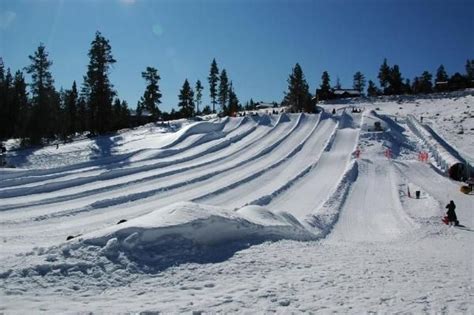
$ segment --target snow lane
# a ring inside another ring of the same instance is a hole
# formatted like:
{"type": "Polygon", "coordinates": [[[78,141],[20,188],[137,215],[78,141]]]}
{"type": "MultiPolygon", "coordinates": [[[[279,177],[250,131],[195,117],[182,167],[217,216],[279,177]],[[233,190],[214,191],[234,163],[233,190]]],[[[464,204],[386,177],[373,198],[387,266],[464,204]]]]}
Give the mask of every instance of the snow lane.
{"type": "MultiPolygon", "coordinates": [[[[141,147],[133,152],[126,162],[121,161],[117,163],[107,163],[107,161],[103,161],[103,165],[99,165],[95,167],[87,167],[81,168],[82,164],[74,166],[70,166],[71,170],[60,168],[43,171],[38,170],[24,171],[19,172],[16,178],[0,181],[0,191],[5,187],[32,187],[51,182],[58,182],[60,178],[64,181],[80,177],[101,175],[111,169],[123,169],[130,168],[130,163],[134,167],[156,164],[156,162],[159,158],[172,157],[179,155],[186,155],[186,153],[199,146],[201,150],[212,151],[206,145],[219,147],[216,144],[227,141],[231,138],[239,138],[238,131],[244,136],[255,129],[256,123],[250,123],[244,124],[247,120],[236,118],[236,122],[230,123],[231,128],[226,128],[227,124],[224,125],[225,132],[218,130],[222,128],[222,122],[216,127],[219,133],[211,132],[196,134],[192,134],[183,140],[188,144],[184,146],[182,142],[177,143],[177,147],[166,150],[141,147]],[[38,172],[48,172],[52,174],[30,175],[38,172]],[[236,128],[242,125],[247,125],[243,128],[236,128]],[[249,129],[249,132],[245,129],[249,129]]],[[[166,135],[161,136],[166,138],[166,135]]]]}
{"type": "Polygon", "coordinates": [[[358,176],[342,208],[339,219],[327,239],[338,241],[342,240],[347,241],[378,241],[382,242],[394,239],[415,228],[415,224],[404,211],[400,202],[398,188],[401,181],[397,175],[393,168],[392,162],[382,158],[369,160],[363,159],[358,161],[358,176]]]}
{"type": "Polygon", "coordinates": [[[229,171],[243,165],[261,156],[267,156],[267,159],[273,159],[279,157],[267,154],[275,148],[280,146],[283,141],[290,137],[294,137],[293,129],[300,129],[301,121],[305,119],[300,114],[297,119],[292,119],[291,121],[280,123],[265,137],[252,146],[247,147],[243,150],[239,150],[236,154],[227,158],[226,161],[220,161],[213,167],[209,166],[170,176],[164,179],[161,178],[132,185],[126,185],[117,189],[108,190],[95,194],[88,195],[86,192],[84,197],[74,198],[75,196],[57,197],[57,202],[53,199],[51,204],[34,205],[28,200],[22,211],[22,216],[26,217],[38,215],[40,213],[44,216],[58,211],[64,213],[70,210],[85,207],[92,204],[93,208],[110,206],[115,204],[132,201],[162,193],[170,189],[174,190],[183,186],[188,186],[192,183],[200,182],[218,174],[229,171]],[[151,190],[150,187],[156,187],[151,190]]]}
{"type": "Polygon", "coordinates": [[[39,183],[27,184],[22,186],[9,189],[0,190],[0,197],[10,197],[42,193],[41,200],[49,196],[43,193],[52,192],[61,189],[61,195],[68,194],[66,188],[72,187],[71,192],[78,191],[82,192],[93,189],[95,187],[102,188],[108,184],[125,183],[133,180],[142,179],[147,175],[151,176],[159,173],[163,173],[166,167],[177,168],[177,164],[192,161],[186,165],[181,164],[183,169],[191,164],[196,164],[193,159],[201,158],[199,161],[203,166],[205,162],[216,160],[220,157],[227,156],[239,151],[242,145],[248,145],[260,137],[261,137],[266,128],[260,128],[258,133],[251,135],[256,129],[256,124],[249,124],[245,127],[242,127],[239,133],[230,132],[224,141],[219,141],[216,143],[212,143],[212,148],[205,145],[197,146],[199,150],[166,158],[150,160],[143,162],[136,162],[126,166],[109,170],[106,169],[67,175],[61,178],[49,179],[43,181],[39,183]],[[213,152],[212,157],[205,158],[204,155],[208,155],[213,152]],[[232,144],[239,142],[230,149],[228,147],[232,144]],[[117,180],[106,182],[106,180],[113,180],[117,178],[117,180]],[[219,150],[225,153],[220,154],[219,150]]]}
{"type": "Polygon", "coordinates": [[[323,153],[315,167],[305,176],[286,191],[273,199],[267,206],[273,210],[284,211],[289,212],[299,219],[302,220],[321,206],[337,185],[349,162],[356,145],[359,132],[358,129],[347,128],[337,130],[333,142],[329,151],[323,153]]]}
{"type": "Polygon", "coordinates": [[[323,119],[308,138],[300,151],[277,167],[267,172],[256,180],[249,181],[229,191],[202,200],[202,202],[217,205],[223,205],[233,208],[237,208],[249,203],[263,196],[270,194],[282,186],[289,183],[294,177],[311,164],[315,162],[323,149],[326,142],[330,135],[334,130],[336,124],[333,119],[323,119]]]}
{"type": "MultiPolygon", "coordinates": [[[[136,130],[131,130],[109,137],[103,136],[89,140],[82,140],[63,146],[51,152],[49,158],[67,151],[69,147],[80,147],[78,153],[85,151],[82,142],[89,143],[89,148],[104,142],[112,142],[112,153],[117,157],[108,157],[93,161],[78,163],[66,166],[41,170],[17,170],[14,175],[6,174],[0,178],[0,187],[8,187],[41,181],[45,177],[53,179],[59,177],[63,174],[81,174],[87,170],[102,170],[105,165],[108,169],[115,167],[119,168],[127,165],[131,162],[154,159],[158,155],[162,157],[179,153],[190,149],[205,142],[213,142],[234,132],[250,120],[246,117],[226,118],[218,122],[203,122],[191,123],[175,133],[163,133],[163,127],[157,125],[140,127],[136,130]],[[174,145],[174,149],[166,150],[174,145]]],[[[100,146],[95,149],[100,150],[100,146]]]]}
{"type": "Polygon", "coordinates": [[[444,206],[439,212],[440,219],[447,210],[443,208],[450,200],[454,200],[457,206],[456,211],[458,219],[461,223],[474,228],[474,205],[473,196],[464,194],[459,192],[460,184],[438,173],[434,167],[417,161],[396,161],[394,165],[407,181],[415,184],[432,196],[444,206]]]}

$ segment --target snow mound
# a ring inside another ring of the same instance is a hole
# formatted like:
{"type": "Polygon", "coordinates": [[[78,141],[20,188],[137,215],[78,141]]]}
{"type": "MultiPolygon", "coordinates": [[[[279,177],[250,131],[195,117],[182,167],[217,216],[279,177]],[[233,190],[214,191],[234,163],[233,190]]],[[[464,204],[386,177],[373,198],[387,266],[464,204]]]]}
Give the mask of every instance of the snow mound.
{"type": "Polygon", "coordinates": [[[192,135],[199,134],[212,134],[217,132],[222,131],[229,119],[226,118],[219,122],[209,122],[205,121],[201,122],[197,122],[184,127],[175,133],[173,141],[162,147],[162,150],[176,145],[192,135]]]}
{"type": "Polygon", "coordinates": [[[97,279],[110,276],[120,270],[121,277],[127,278],[136,273],[154,273],[179,264],[195,262],[200,263],[213,263],[226,260],[238,251],[253,245],[268,241],[275,241],[285,239],[304,241],[316,239],[315,235],[306,230],[291,214],[282,212],[276,213],[258,206],[247,206],[235,211],[189,202],[179,202],[144,215],[91,233],[76,237],[58,246],[38,249],[25,255],[29,255],[31,265],[17,271],[7,270],[0,271],[0,279],[16,282],[25,277],[36,276],[51,277],[51,283],[57,281],[57,274],[62,275],[62,281],[77,270],[83,275],[97,279]]]}
{"type": "Polygon", "coordinates": [[[161,239],[168,236],[179,236],[201,245],[212,245],[224,243],[230,241],[249,240],[255,238],[268,240],[288,238],[289,239],[306,240],[311,238],[310,234],[293,218],[287,214],[278,214],[258,206],[244,207],[236,212],[218,207],[204,205],[188,202],[179,202],[152,212],[119,225],[112,226],[84,236],[81,241],[85,244],[104,246],[112,239],[116,238],[122,246],[128,247],[129,239],[133,234],[134,247],[141,247],[152,246],[161,239]]]}
{"type": "Polygon", "coordinates": [[[352,116],[345,111],[340,115],[339,119],[339,123],[338,128],[341,129],[349,128],[353,128],[357,127],[352,116]]]}
{"type": "Polygon", "coordinates": [[[261,115],[263,116],[258,116],[258,124],[260,125],[269,126],[273,124],[273,122],[272,117],[266,114],[261,115]]]}

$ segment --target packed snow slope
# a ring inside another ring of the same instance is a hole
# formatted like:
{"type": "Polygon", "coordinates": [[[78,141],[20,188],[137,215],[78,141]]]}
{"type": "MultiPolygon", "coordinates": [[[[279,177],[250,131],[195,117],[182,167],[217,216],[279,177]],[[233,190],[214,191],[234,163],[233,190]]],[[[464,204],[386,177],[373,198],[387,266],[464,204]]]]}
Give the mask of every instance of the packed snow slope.
{"type": "MultiPolygon", "coordinates": [[[[38,312],[212,312],[426,312],[473,313],[473,288],[474,195],[462,194],[459,190],[461,183],[448,178],[445,166],[446,154],[469,163],[474,155],[471,146],[474,97],[468,94],[427,99],[379,99],[374,102],[349,101],[342,104],[326,104],[321,114],[264,114],[197,122],[180,121],[169,124],[152,124],[112,135],[30,150],[8,151],[7,162],[17,168],[0,169],[0,312],[13,313],[38,312]],[[445,204],[451,199],[455,201],[458,218],[465,227],[447,227],[441,223],[445,204]],[[462,120],[463,133],[442,116],[447,114],[462,120]],[[429,162],[417,161],[420,151],[430,151],[429,162]],[[413,198],[417,190],[421,198],[413,198]]],[[[11,149],[16,141],[6,143],[11,149]]]]}

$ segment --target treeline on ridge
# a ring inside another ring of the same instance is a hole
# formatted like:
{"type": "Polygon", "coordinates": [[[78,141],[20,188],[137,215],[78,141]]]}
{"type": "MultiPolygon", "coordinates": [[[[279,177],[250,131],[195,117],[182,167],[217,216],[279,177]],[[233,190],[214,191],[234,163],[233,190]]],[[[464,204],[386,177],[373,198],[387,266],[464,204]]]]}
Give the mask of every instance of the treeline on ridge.
{"type": "MultiPolygon", "coordinates": [[[[110,67],[117,62],[113,57],[110,43],[101,33],[97,32],[88,52],[89,62],[86,73],[80,86],[74,81],[69,89],[56,90],[52,73],[50,69],[53,63],[50,59],[44,45],[40,44],[35,52],[29,56],[30,65],[14,73],[6,68],[0,56],[0,140],[19,137],[24,145],[37,145],[53,140],[67,141],[77,134],[86,132],[92,136],[134,126],[153,121],[162,121],[218,113],[223,116],[235,115],[239,111],[256,109],[256,104],[252,99],[244,105],[240,103],[231,80],[226,69],[219,70],[216,60],[212,60],[208,77],[210,104],[203,106],[202,101],[204,86],[199,79],[193,86],[186,78],[178,95],[178,110],[173,109],[168,113],[160,109],[162,95],[159,85],[161,78],[156,67],[149,66],[140,74],[146,83],[145,89],[134,110],[130,110],[129,104],[118,97],[118,93],[109,79],[110,67]],[[31,79],[27,84],[24,71],[31,79]]],[[[389,66],[386,58],[380,67],[378,75],[380,88],[371,80],[367,82],[365,76],[359,71],[354,74],[352,88],[363,96],[366,89],[367,96],[414,94],[444,92],[474,87],[474,60],[466,60],[466,74],[455,73],[449,77],[443,65],[438,67],[434,80],[430,71],[425,71],[411,81],[403,78],[398,65],[389,66]]],[[[331,99],[334,91],[341,88],[338,78],[335,85],[331,86],[329,73],[325,70],[321,77],[321,83],[315,93],[311,94],[301,66],[297,62],[287,80],[288,87],[281,104],[289,107],[291,111],[313,112],[317,101],[331,99]]]]}

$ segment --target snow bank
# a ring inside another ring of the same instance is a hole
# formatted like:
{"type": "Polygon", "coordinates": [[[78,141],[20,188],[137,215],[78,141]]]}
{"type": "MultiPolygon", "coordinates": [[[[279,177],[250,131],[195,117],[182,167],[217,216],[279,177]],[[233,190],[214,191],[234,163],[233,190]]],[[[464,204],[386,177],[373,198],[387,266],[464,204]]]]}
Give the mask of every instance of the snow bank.
{"type": "Polygon", "coordinates": [[[313,214],[307,218],[307,222],[314,230],[319,237],[324,237],[329,234],[334,226],[337,222],[341,211],[344,205],[353,183],[357,180],[358,174],[358,164],[356,160],[352,160],[352,162],[347,166],[341,179],[333,192],[319,209],[313,214]]]}
{"type": "Polygon", "coordinates": [[[0,270],[0,279],[17,282],[26,277],[41,275],[52,278],[50,282],[54,282],[58,274],[65,277],[79,273],[90,278],[112,277],[119,269],[122,277],[129,277],[135,273],[157,272],[178,264],[193,262],[205,263],[222,261],[229,258],[237,251],[259,243],[284,239],[304,241],[317,239],[290,214],[282,212],[276,213],[259,206],[246,206],[236,211],[188,202],[179,202],[125,222],[101,229],[91,233],[76,237],[58,246],[36,249],[32,252],[21,254],[28,256],[29,265],[20,270],[0,270]]]}
{"type": "Polygon", "coordinates": [[[157,210],[119,225],[114,226],[83,236],[80,241],[81,243],[102,246],[106,246],[113,239],[117,239],[117,249],[124,248],[131,250],[150,246],[168,236],[179,236],[201,245],[213,245],[220,244],[230,241],[261,239],[270,240],[283,238],[301,240],[312,239],[311,235],[289,214],[278,214],[257,206],[244,207],[236,212],[216,207],[187,202],[180,202],[157,210]]]}

